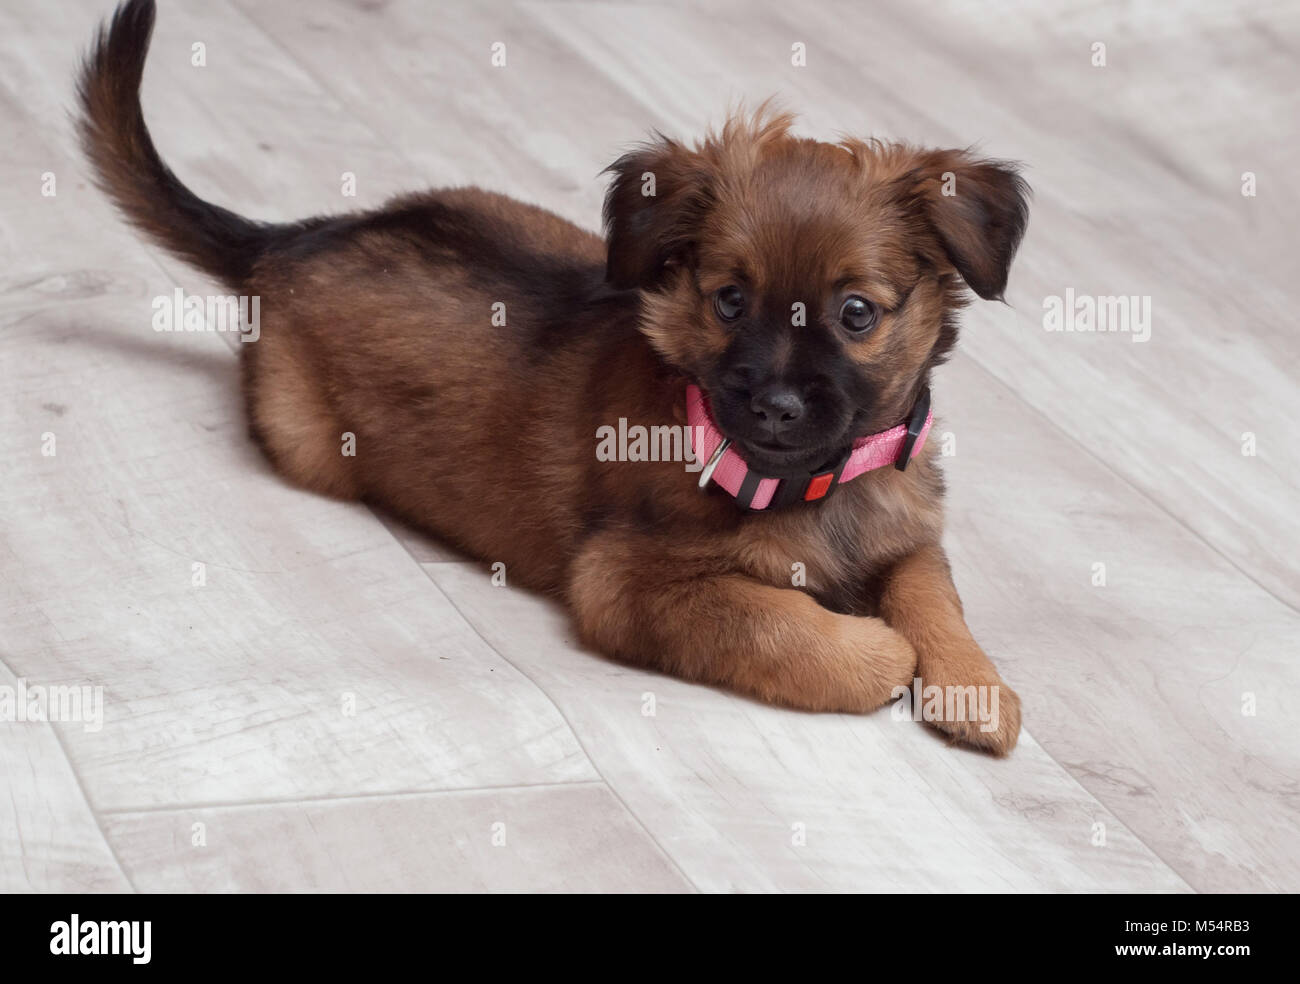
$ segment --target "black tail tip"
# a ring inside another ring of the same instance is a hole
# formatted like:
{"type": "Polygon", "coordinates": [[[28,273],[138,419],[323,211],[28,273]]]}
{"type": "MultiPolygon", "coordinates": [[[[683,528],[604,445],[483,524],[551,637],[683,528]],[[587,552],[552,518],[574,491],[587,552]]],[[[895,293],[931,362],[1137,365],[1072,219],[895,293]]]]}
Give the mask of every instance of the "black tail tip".
{"type": "Polygon", "coordinates": [[[148,34],[152,29],[156,15],[156,0],[127,0],[116,8],[110,23],[110,33],[129,35],[148,34]]]}
{"type": "Polygon", "coordinates": [[[133,90],[138,88],[156,17],[156,0],[128,0],[117,8],[111,18],[99,27],[81,68],[78,83],[78,91],[84,106],[94,93],[95,88],[107,82],[114,91],[127,87],[133,90]]]}

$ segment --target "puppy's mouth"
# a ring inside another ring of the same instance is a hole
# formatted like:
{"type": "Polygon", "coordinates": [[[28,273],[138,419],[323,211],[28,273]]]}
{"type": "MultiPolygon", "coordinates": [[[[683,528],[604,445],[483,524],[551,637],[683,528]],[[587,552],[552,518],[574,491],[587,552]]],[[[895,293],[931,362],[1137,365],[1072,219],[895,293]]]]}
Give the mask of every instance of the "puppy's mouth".
{"type": "MultiPolygon", "coordinates": [[[[777,444],[739,438],[732,438],[732,444],[751,469],[762,475],[778,478],[803,476],[824,470],[826,466],[841,456],[844,448],[812,447],[790,447],[777,444]]],[[[719,427],[720,431],[727,437],[727,431],[719,427]]]]}
{"type": "Polygon", "coordinates": [[[852,442],[851,438],[819,440],[814,443],[795,443],[777,438],[743,435],[720,419],[706,392],[704,399],[704,411],[709,422],[723,438],[730,442],[730,447],[743,458],[747,466],[755,473],[774,478],[796,478],[823,471],[842,456],[852,442]]]}

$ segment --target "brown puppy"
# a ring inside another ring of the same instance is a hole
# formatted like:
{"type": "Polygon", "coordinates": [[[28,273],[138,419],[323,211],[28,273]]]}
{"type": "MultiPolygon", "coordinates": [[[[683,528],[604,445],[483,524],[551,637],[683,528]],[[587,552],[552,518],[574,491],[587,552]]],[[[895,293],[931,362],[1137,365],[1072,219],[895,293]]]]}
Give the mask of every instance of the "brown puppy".
{"type": "Polygon", "coordinates": [[[154,15],[152,0],[130,0],[96,41],[80,80],[83,143],[104,187],[131,221],[158,243],[262,304],[261,340],[241,347],[251,431],[281,474],[307,489],[376,503],[507,569],[512,580],[565,599],[585,640],[611,656],[801,709],[860,712],[878,707],[918,676],[927,688],[991,688],[998,712],[995,723],[952,708],[936,725],[960,740],[1005,754],[1018,739],[1019,701],[969,634],[941,545],[943,483],[930,445],[906,467],[871,470],[817,501],[799,501],[805,485],[860,438],[905,422],[953,342],[965,285],[983,298],[1000,297],[1027,218],[1026,189],[1011,167],[953,152],[853,141],[835,145],[791,137],[785,115],[736,119],[694,149],[660,138],[616,161],[605,211],[607,242],[535,207],[470,187],[398,198],[379,211],[282,225],[256,224],[198,199],[160,162],[142,119],[138,91],[154,15]],[[666,425],[684,421],[688,382],[705,392],[714,422],[754,474],[794,482],[794,504],[750,513],[716,485],[705,495],[682,463],[601,461],[595,452],[598,429],[619,424],[666,425]]]}

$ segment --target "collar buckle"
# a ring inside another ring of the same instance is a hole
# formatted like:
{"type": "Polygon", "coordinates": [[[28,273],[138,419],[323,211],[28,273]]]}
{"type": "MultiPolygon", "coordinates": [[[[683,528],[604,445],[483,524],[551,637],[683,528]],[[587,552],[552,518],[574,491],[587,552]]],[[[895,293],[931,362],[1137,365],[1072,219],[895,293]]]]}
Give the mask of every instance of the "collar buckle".
{"type": "Polygon", "coordinates": [[[777,509],[803,502],[823,501],[831,495],[840,482],[840,478],[852,452],[851,445],[836,461],[810,473],[807,479],[801,477],[781,479],[766,509],[777,509]]]}

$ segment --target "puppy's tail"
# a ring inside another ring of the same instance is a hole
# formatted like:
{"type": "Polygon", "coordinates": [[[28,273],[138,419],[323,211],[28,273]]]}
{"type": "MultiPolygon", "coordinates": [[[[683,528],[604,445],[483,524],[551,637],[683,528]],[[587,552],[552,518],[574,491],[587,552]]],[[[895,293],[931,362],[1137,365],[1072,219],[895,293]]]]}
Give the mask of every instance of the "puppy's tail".
{"type": "Polygon", "coordinates": [[[118,8],[110,22],[100,28],[80,69],[77,89],[80,108],[78,127],[83,148],[94,168],[98,183],[135,227],[170,252],[233,287],[248,280],[254,263],[283,228],[251,221],[193,195],[160,159],[144,121],[138,92],[155,19],[155,0],[129,0],[118,8]]]}

